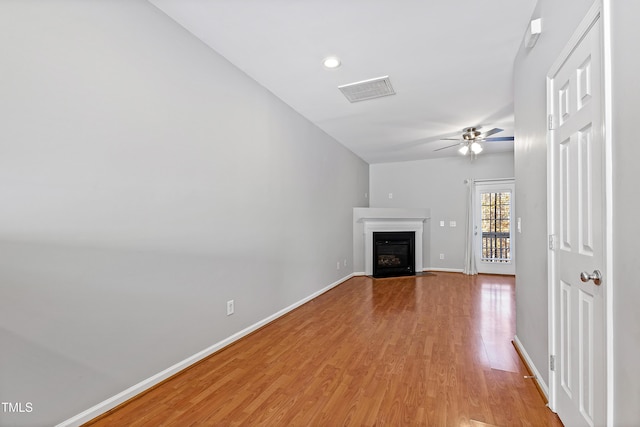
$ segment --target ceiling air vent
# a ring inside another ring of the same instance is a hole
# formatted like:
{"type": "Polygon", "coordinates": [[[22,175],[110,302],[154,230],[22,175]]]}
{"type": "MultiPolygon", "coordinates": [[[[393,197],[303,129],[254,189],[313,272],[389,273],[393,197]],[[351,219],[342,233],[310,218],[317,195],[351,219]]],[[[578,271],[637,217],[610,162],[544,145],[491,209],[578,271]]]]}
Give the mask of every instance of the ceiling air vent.
{"type": "Polygon", "coordinates": [[[388,76],[376,78],[362,81],[344,85],[338,87],[350,102],[355,102],[377,98],[395,94],[388,76]]]}

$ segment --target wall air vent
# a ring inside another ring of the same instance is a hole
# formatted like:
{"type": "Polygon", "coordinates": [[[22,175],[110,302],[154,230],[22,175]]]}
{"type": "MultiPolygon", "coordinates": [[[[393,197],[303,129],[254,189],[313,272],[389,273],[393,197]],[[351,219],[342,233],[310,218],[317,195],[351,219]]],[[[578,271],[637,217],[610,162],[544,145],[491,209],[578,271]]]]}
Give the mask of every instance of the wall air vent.
{"type": "Polygon", "coordinates": [[[350,102],[355,102],[377,98],[395,94],[395,93],[388,76],[376,78],[362,81],[344,85],[338,87],[350,102]]]}

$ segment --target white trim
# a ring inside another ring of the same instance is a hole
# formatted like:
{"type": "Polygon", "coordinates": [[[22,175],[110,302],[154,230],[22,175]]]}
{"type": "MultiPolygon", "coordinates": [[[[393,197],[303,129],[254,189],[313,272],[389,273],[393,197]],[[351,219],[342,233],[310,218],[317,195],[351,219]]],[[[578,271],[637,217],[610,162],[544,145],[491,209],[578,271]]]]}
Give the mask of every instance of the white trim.
{"type": "MultiPolygon", "coordinates": [[[[548,316],[548,352],[547,357],[557,354],[555,343],[556,339],[555,328],[557,321],[555,313],[555,289],[554,285],[555,269],[555,258],[553,250],[547,246],[547,294],[548,302],[547,306],[548,316]]],[[[553,216],[555,209],[555,191],[553,177],[553,168],[556,160],[554,154],[551,131],[547,129],[546,138],[547,162],[547,236],[550,240],[554,233],[555,225],[553,216]]],[[[547,368],[549,382],[548,407],[556,413],[555,376],[548,365],[547,368]]],[[[552,99],[552,75],[548,74],[546,80],[546,90],[547,116],[548,118],[553,110],[552,99]]]]}
{"type": "Polygon", "coordinates": [[[506,183],[510,182],[515,184],[515,179],[516,178],[513,177],[509,178],[501,178],[481,179],[474,179],[475,184],[476,183],[506,183]]]}
{"type": "MultiPolygon", "coordinates": [[[[463,272],[463,270],[461,269],[439,269],[441,270],[428,268],[424,268],[420,271],[423,272],[438,271],[459,272],[463,272]]],[[[367,276],[368,275],[364,272],[353,272],[353,277],[367,276]]],[[[404,276],[407,277],[413,277],[411,276],[404,276]]]]}
{"type": "Polygon", "coordinates": [[[572,36],[568,41],[563,49],[555,61],[550,68],[549,72],[547,73],[547,77],[549,78],[555,75],[563,65],[580,41],[581,41],[601,15],[601,0],[596,0],[576,29],[572,36]]]}
{"type": "Polygon", "coordinates": [[[614,315],[613,303],[614,289],[613,240],[613,135],[612,67],[611,0],[602,0],[602,9],[601,13],[602,25],[602,38],[603,82],[604,114],[603,118],[605,155],[605,171],[604,175],[605,183],[605,260],[607,275],[605,294],[606,326],[605,325],[606,343],[607,406],[606,404],[607,425],[615,426],[614,385],[614,315]]]}
{"type": "Polygon", "coordinates": [[[302,299],[254,324],[230,336],[154,375],[105,400],[90,408],[56,425],[56,427],[74,427],[79,426],[95,418],[154,386],[225,347],[229,345],[304,304],[326,292],[353,277],[356,274],[352,273],[302,299]]]}
{"type": "MultiPolygon", "coordinates": [[[[422,269],[422,272],[437,272],[458,273],[464,273],[464,269],[452,268],[446,268],[436,267],[432,268],[430,267],[426,267],[422,269]]],[[[367,276],[371,276],[369,275],[368,275],[364,272],[356,272],[352,274],[354,277],[367,276]]],[[[408,277],[413,277],[411,276],[405,276],[408,277]]],[[[501,274],[497,274],[495,275],[499,275],[501,274]]]]}
{"type": "MultiPolygon", "coordinates": [[[[551,70],[547,73],[546,80],[546,116],[551,118],[547,126],[546,137],[546,148],[547,160],[546,164],[547,176],[547,238],[551,239],[555,232],[554,214],[556,207],[556,192],[554,186],[554,176],[553,169],[556,161],[554,153],[552,137],[552,129],[556,126],[552,114],[554,107],[552,99],[552,88],[553,76],[561,64],[557,65],[554,64],[551,70]]],[[[554,284],[555,270],[555,256],[553,250],[547,246],[547,296],[548,302],[547,306],[548,316],[548,338],[547,342],[548,348],[547,360],[550,360],[551,355],[557,354],[555,342],[556,342],[556,330],[555,326],[557,322],[555,311],[555,288],[554,284]]],[[[556,378],[554,372],[547,366],[547,370],[549,382],[548,397],[548,407],[554,412],[556,412],[556,378]]]]}
{"type": "Polygon", "coordinates": [[[447,268],[435,267],[433,268],[427,268],[422,271],[435,272],[433,271],[440,272],[444,272],[463,273],[465,269],[459,268],[447,268]]]}
{"type": "Polygon", "coordinates": [[[535,377],[535,380],[538,384],[543,393],[548,401],[549,395],[549,389],[548,385],[544,382],[543,378],[540,372],[535,365],[525,349],[522,343],[516,334],[514,337],[514,344],[524,359],[527,365],[532,372],[535,377]]]}

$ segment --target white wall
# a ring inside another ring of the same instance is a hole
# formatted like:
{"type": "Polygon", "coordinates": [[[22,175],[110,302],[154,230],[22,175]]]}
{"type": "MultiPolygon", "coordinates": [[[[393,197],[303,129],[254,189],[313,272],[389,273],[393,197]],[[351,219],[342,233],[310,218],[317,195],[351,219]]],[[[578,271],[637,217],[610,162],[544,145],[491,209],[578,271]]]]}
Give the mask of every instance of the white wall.
{"type": "MultiPolygon", "coordinates": [[[[464,179],[512,178],[514,174],[514,163],[513,153],[486,154],[482,153],[472,163],[468,157],[460,156],[426,160],[380,164],[371,164],[370,169],[370,206],[377,208],[393,207],[400,208],[431,208],[431,219],[425,223],[425,233],[430,242],[423,259],[425,268],[452,270],[462,270],[464,266],[464,255],[466,204],[467,191],[464,179]],[[450,220],[456,221],[457,227],[449,228],[450,220]],[[438,259],[440,252],[445,254],[445,260],[438,259]],[[445,221],[446,227],[438,226],[441,220],[445,221]],[[389,193],[393,193],[393,198],[389,200],[389,193]]],[[[354,270],[360,271],[357,264],[354,270]]]]}
{"type": "Polygon", "coordinates": [[[5,0],[0,5],[0,253],[0,402],[32,402],[33,413],[0,415],[0,425],[49,425],[60,422],[300,300],[352,273],[352,207],[367,206],[368,166],[145,1],[58,0],[54,2],[5,0]],[[236,313],[227,318],[225,301],[234,298],[236,313]],[[336,262],[346,259],[349,265],[336,271],[336,262]]]}
{"type": "MultiPolygon", "coordinates": [[[[548,328],[546,210],[546,74],[593,2],[592,0],[539,0],[534,17],[542,17],[543,32],[533,50],[521,49],[515,61],[515,106],[517,143],[515,153],[516,195],[516,215],[522,217],[522,233],[517,243],[518,258],[516,295],[517,305],[517,336],[547,384],[548,328]]],[[[612,122],[614,187],[613,192],[613,234],[614,268],[610,273],[609,284],[613,286],[614,344],[614,426],[635,426],[640,418],[640,384],[637,380],[637,356],[640,352],[640,314],[637,309],[640,293],[635,267],[640,263],[640,257],[636,248],[640,233],[637,223],[637,213],[640,208],[636,178],[640,146],[637,142],[637,117],[640,112],[638,97],[640,86],[637,78],[640,66],[638,41],[640,34],[636,21],[640,11],[639,2],[605,1],[611,5],[613,112],[612,122]]]]}

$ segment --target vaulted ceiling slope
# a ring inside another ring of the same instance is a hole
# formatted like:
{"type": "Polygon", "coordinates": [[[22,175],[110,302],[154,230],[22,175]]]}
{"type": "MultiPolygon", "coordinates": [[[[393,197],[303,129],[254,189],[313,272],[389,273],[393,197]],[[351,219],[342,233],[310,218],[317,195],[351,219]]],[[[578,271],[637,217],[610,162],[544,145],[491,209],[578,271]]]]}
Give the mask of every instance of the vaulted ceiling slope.
{"type": "MultiPolygon", "coordinates": [[[[220,0],[149,0],[157,7],[308,119],[369,163],[400,161],[458,155],[455,148],[433,151],[452,143],[439,138],[459,136],[466,126],[482,126],[482,131],[497,127],[505,129],[498,136],[513,136],[513,102],[512,79],[513,64],[536,0],[220,0]],[[396,95],[352,103],[345,98],[337,86],[388,75],[396,95]],[[321,61],[329,55],[339,56],[342,64],[338,69],[326,70],[321,61]]],[[[509,151],[513,149],[513,141],[485,143],[485,152],[509,151]]]]}

